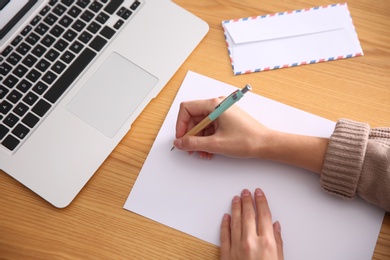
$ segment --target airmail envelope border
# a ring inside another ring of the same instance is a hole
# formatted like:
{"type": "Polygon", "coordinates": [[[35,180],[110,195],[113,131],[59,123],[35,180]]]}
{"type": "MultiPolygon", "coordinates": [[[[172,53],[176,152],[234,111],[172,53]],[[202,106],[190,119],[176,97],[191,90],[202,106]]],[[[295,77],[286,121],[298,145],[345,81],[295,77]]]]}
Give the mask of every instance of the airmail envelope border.
{"type": "MultiPolygon", "coordinates": [[[[335,60],[348,58],[357,57],[364,55],[363,52],[353,53],[348,54],[339,56],[331,57],[326,57],[314,60],[302,61],[289,64],[283,64],[275,66],[259,68],[251,70],[241,71],[234,71],[234,62],[232,54],[232,46],[230,46],[227,40],[227,35],[226,37],[227,32],[224,26],[222,26],[224,30],[225,38],[227,44],[228,52],[234,75],[249,74],[249,73],[265,71],[273,70],[282,68],[295,67],[300,65],[304,65],[324,62],[327,61],[331,61],[335,60]]],[[[319,6],[291,11],[282,12],[271,14],[243,18],[228,20],[223,21],[222,24],[230,23],[235,22],[240,22],[248,20],[261,19],[277,16],[286,15],[303,12],[313,11],[318,10],[324,8],[330,8],[342,5],[347,5],[347,3],[343,3],[333,4],[323,6],[319,6]]]]}

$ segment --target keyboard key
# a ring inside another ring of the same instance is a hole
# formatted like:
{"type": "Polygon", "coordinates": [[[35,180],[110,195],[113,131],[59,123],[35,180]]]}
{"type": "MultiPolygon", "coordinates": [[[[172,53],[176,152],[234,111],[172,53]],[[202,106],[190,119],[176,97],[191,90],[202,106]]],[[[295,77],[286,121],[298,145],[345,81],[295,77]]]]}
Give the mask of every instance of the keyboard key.
{"type": "Polygon", "coordinates": [[[23,101],[27,104],[31,106],[32,105],[37,101],[38,97],[37,95],[31,92],[29,92],[25,97],[24,99],[23,97],[23,101]]]}
{"type": "Polygon", "coordinates": [[[63,5],[59,4],[54,8],[53,12],[57,15],[60,16],[65,13],[67,9],[63,5]]]}
{"type": "Polygon", "coordinates": [[[99,36],[96,36],[93,41],[89,44],[89,46],[97,51],[100,51],[108,41],[99,36]]]}
{"type": "Polygon", "coordinates": [[[13,112],[19,116],[22,116],[28,111],[29,107],[23,103],[21,101],[13,110],[13,112]]]}
{"type": "Polygon", "coordinates": [[[64,38],[70,42],[74,40],[75,38],[76,36],[77,38],[77,34],[74,30],[70,29],[63,35],[64,37],[64,38]]]}
{"type": "Polygon", "coordinates": [[[57,58],[59,56],[59,52],[55,51],[57,50],[51,49],[50,49],[45,56],[45,59],[46,57],[49,61],[54,62],[57,58]]]}
{"type": "Polygon", "coordinates": [[[8,135],[4,140],[2,143],[5,147],[12,151],[15,149],[20,142],[20,141],[13,136],[12,135],[8,135]]]}
{"type": "Polygon", "coordinates": [[[21,33],[23,36],[26,36],[32,29],[33,28],[29,25],[25,27],[21,33]]]}
{"type": "Polygon", "coordinates": [[[14,90],[7,96],[7,100],[13,103],[14,104],[15,104],[19,101],[22,96],[22,94],[16,90],[14,90]]]}
{"type": "Polygon", "coordinates": [[[105,7],[104,11],[105,11],[110,14],[113,14],[119,7],[124,1],[125,0],[113,0],[105,7]]]}
{"type": "Polygon", "coordinates": [[[136,0],[137,1],[133,1],[135,2],[130,6],[130,9],[135,10],[139,7],[141,3],[140,2],[136,0]]]}
{"type": "Polygon", "coordinates": [[[29,54],[29,56],[28,54],[24,60],[23,59],[23,64],[27,66],[28,67],[32,67],[36,62],[37,60],[38,59],[33,56],[29,54]]]}
{"type": "Polygon", "coordinates": [[[34,69],[32,69],[27,75],[26,77],[32,82],[36,82],[40,77],[42,74],[36,70],[34,69]]]}
{"type": "Polygon", "coordinates": [[[124,21],[120,19],[114,24],[114,26],[113,27],[118,30],[119,28],[120,30],[120,28],[124,23],[124,21]]]}
{"type": "Polygon", "coordinates": [[[7,115],[3,121],[3,123],[7,126],[11,128],[14,127],[19,120],[19,118],[15,115],[12,113],[11,112],[8,116],[7,115]]]}
{"type": "Polygon", "coordinates": [[[107,38],[107,39],[111,39],[111,37],[115,34],[115,30],[114,30],[111,28],[107,26],[106,26],[101,30],[100,34],[107,38]]]}
{"type": "Polygon", "coordinates": [[[24,78],[17,86],[16,88],[22,92],[25,93],[32,87],[32,84],[26,80],[24,78]]]}
{"type": "Polygon", "coordinates": [[[41,42],[44,46],[49,47],[53,44],[54,44],[54,43],[56,39],[53,37],[49,35],[46,35],[42,40],[41,42]]]}
{"type": "Polygon", "coordinates": [[[53,6],[59,1],[57,0],[50,0],[49,3],[49,5],[53,6]]]}
{"type": "Polygon", "coordinates": [[[90,0],[78,0],[77,3],[77,5],[81,7],[82,8],[83,8],[87,7],[90,2],[90,0]]]}
{"type": "Polygon", "coordinates": [[[46,99],[53,103],[58,100],[61,96],[79,75],[87,66],[93,59],[96,55],[96,53],[87,48],[82,51],[80,55],[64,73],[56,82],[46,93],[44,96],[46,99]]]}
{"type": "Polygon", "coordinates": [[[43,23],[40,23],[35,29],[34,31],[41,35],[44,35],[49,29],[49,27],[43,23]]]}
{"type": "Polygon", "coordinates": [[[128,8],[123,7],[122,6],[116,14],[121,17],[127,9],[128,8]]]}
{"type": "Polygon", "coordinates": [[[87,28],[87,30],[94,34],[98,32],[101,27],[102,26],[96,23],[97,22],[92,22],[87,28]]]}
{"type": "Polygon", "coordinates": [[[81,51],[84,46],[84,45],[77,41],[76,41],[70,46],[70,50],[77,54],[81,51]]]}
{"type": "Polygon", "coordinates": [[[0,126],[0,140],[2,140],[6,135],[9,131],[9,129],[5,126],[2,124],[0,126]]]}
{"type": "Polygon", "coordinates": [[[2,63],[1,65],[0,63],[0,75],[6,76],[10,71],[11,71],[12,67],[6,63],[2,63]]]}
{"type": "Polygon", "coordinates": [[[93,36],[89,33],[86,31],[84,31],[79,37],[78,39],[82,42],[86,44],[87,43],[91,40],[93,36]]]}
{"type": "Polygon", "coordinates": [[[76,21],[72,26],[72,28],[76,30],[77,32],[81,32],[84,28],[86,26],[86,22],[85,24],[84,22],[80,20],[76,20],[76,21]]]}
{"type": "Polygon", "coordinates": [[[20,44],[17,48],[18,49],[16,49],[19,54],[24,55],[28,53],[30,51],[31,47],[27,44],[23,42],[23,43],[20,44]]]}
{"type": "Polygon", "coordinates": [[[73,2],[73,0],[61,0],[61,4],[62,3],[67,6],[70,6],[73,2]]]}
{"type": "Polygon", "coordinates": [[[47,49],[43,46],[40,44],[38,44],[32,51],[32,53],[38,57],[40,57],[45,53],[47,49]]]}
{"type": "Polygon", "coordinates": [[[23,77],[28,70],[25,66],[21,65],[19,65],[14,69],[13,74],[14,74],[20,78],[23,77]]]}
{"type": "Polygon", "coordinates": [[[57,77],[53,72],[49,71],[42,77],[42,79],[43,81],[50,85],[51,84],[52,84],[57,77]]]}
{"type": "Polygon", "coordinates": [[[9,91],[5,86],[0,85],[0,99],[3,99],[9,91]]]}
{"type": "Polygon", "coordinates": [[[62,71],[66,68],[66,65],[60,61],[57,61],[51,68],[53,71],[59,74],[63,72],[62,71]]]}
{"type": "Polygon", "coordinates": [[[38,24],[38,23],[41,19],[42,18],[38,15],[35,17],[34,18],[30,23],[33,27],[34,26],[38,24]]]}
{"type": "Polygon", "coordinates": [[[12,45],[15,47],[16,46],[22,41],[23,37],[19,35],[20,36],[15,37],[15,39],[11,42],[11,46],[12,45]]]}
{"type": "Polygon", "coordinates": [[[59,24],[65,27],[66,29],[73,21],[73,19],[66,15],[60,20],[59,24]]]}
{"type": "Polygon", "coordinates": [[[39,14],[43,16],[44,16],[49,12],[51,8],[49,6],[45,6],[40,12],[39,14]]]}
{"type": "Polygon", "coordinates": [[[89,9],[96,13],[100,11],[100,9],[104,6],[100,3],[95,1],[94,2],[93,1],[89,7],[89,9]]]}
{"type": "Polygon", "coordinates": [[[38,117],[31,113],[28,113],[22,120],[22,122],[28,126],[28,127],[32,128],[38,123],[39,119],[38,117]]]}
{"type": "Polygon", "coordinates": [[[42,100],[39,100],[37,104],[32,108],[32,111],[39,116],[42,117],[46,114],[49,109],[50,109],[51,105],[47,102],[45,100],[41,99],[42,100]]]}
{"type": "Polygon", "coordinates": [[[49,14],[44,20],[45,23],[51,26],[51,25],[55,24],[55,23],[58,19],[58,17],[52,14],[49,14]]]}
{"type": "Polygon", "coordinates": [[[61,27],[57,25],[55,25],[50,31],[51,34],[56,37],[59,37],[65,30],[61,27]]]}
{"type": "Polygon", "coordinates": [[[88,22],[92,20],[95,14],[94,14],[88,10],[87,10],[82,14],[81,19],[84,20],[86,22],[88,22]]]}
{"type": "Polygon", "coordinates": [[[5,57],[6,57],[11,53],[13,49],[12,46],[9,46],[5,48],[1,54],[5,57]]]}
{"type": "Polygon", "coordinates": [[[42,82],[40,81],[34,86],[33,91],[35,92],[39,95],[41,95],[47,90],[48,86],[42,82]]]}
{"type": "Polygon", "coordinates": [[[24,139],[24,137],[28,134],[30,130],[28,128],[21,124],[18,124],[14,129],[12,132],[14,135],[20,139],[24,139]]]}
{"type": "Polygon", "coordinates": [[[121,16],[122,18],[126,20],[131,16],[132,12],[133,11],[131,11],[127,9],[126,9],[121,16]]]}
{"type": "Polygon", "coordinates": [[[10,88],[14,87],[18,81],[18,80],[15,76],[11,75],[9,75],[3,82],[4,85],[10,88]]]}
{"type": "Polygon", "coordinates": [[[13,107],[12,104],[5,100],[3,100],[0,105],[0,113],[4,114],[4,115],[8,113],[11,109],[13,107]]]}
{"type": "Polygon", "coordinates": [[[14,52],[7,58],[7,60],[10,64],[15,65],[20,61],[22,57],[21,56],[14,52]]]}
{"type": "Polygon", "coordinates": [[[68,12],[68,14],[74,18],[75,18],[81,13],[81,9],[75,6],[73,6],[68,12]]]}
{"type": "Polygon", "coordinates": [[[26,39],[27,42],[33,46],[34,45],[40,40],[40,36],[39,36],[33,32],[31,33],[30,33],[26,39]]]}
{"type": "Polygon", "coordinates": [[[57,50],[61,52],[64,51],[69,44],[65,41],[65,40],[62,39],[58,40],[56,44],[54,46],[57,50]]]}
{"type": "Polygon", "coordinates": [[[96,22],[97,21],[102,24],[106,24],[105,23],[109,18],[110,17],[106,14],[102,12],[101,13],[100,12],[96,18],[96,22]]]}
{"type": "Polygon", "coordinates": [[[44,72],[48,69],[51,64],[47,60],[43,59],[41,59],[37,64],[35,67],[39,70],[39,71],[44,72]]]}
{"type": "Polygon", "coordinates": [[[75,55],[68,51],[67,51],[61,56],[61,60],[68,64],[75,58],[75,55]]]}

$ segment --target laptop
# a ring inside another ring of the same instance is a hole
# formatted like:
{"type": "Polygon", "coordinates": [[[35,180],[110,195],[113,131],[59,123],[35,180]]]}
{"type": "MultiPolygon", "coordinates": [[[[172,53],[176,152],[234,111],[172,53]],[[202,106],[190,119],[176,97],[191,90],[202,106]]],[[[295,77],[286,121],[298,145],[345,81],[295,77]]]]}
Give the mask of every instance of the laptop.
{"type": "Polygon", "coordinates": [[[62,208],[68,206],[131,127],[132,123],[148,104],[161,90],[209,30],[206,23],[168,0],[0,0],[0,169],[14,178],[56,207],[62,208]]]}

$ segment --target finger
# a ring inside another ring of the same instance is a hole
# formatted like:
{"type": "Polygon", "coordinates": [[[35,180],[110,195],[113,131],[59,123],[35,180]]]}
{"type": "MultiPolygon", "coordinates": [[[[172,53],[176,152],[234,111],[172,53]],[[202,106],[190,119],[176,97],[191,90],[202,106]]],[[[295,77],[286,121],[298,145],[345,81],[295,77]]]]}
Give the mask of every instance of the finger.
{"type": "Polygon", "coordinates": [[[203,119],[214,109],[215,104],[218,104],[219,99],[211,99],[209,100],[200,100],[183,102],[180,104],[180,108],[178,114],[176,125],[176,139],[181,137],[203,119]]]}
{"type": "Polygon", "coordinates": [[[244,189],[241,194],[242,200],[242,235],[244,238],[247,237],[255,236],[257,235],[256,230],[256,217],[255,213],[253,200],[250,191],[246,189],[244,189]]]}
{"type": "Polygon", "coordinates": [[[206,152],[198,152],[200,158],[203,159],[211,160],[213,158],[213,154],[206,152]]]}
{"type": "Polygon", "coordinates": [[[228,214],[224,214],[221,225],[220,239],[221,245],[221,259],[225,259],[228,257],[230,250],[231,246],[231,242],[230,221],[231,218],[230,217],[228,214]]]}
{"type": "Polygon", "coordinates": [[[232,201],[232,206],[231,223],[230,221],[231,229],[231,241],[232,245],[239,245],[241,238],[241,228],[242,230],[241,223],[241,199],[239,196],[235,196],[232,201]]]}
{"type": "Polygon", "coordinates": [[[278,260],[279,259],[284,259],[283,252],[283,242],[281,234],[281,227],[279,222],[278,221],[273,224],[274,235],[277,247],[278,260]]]}
{"type": "Polygon", "coordinates": [[[259,236],[267,236],[273,234],[272,222],[272,218],[271,213],[269,209],[268,203],[264,193],[261,189],[257,188],[255,191],[255,200],[257,211],[257,217],[258,215],[257,224],[257,231],[259,236]]]}
{"type": "Polygon", "coordinates": [[[213,153],[214,148],[213,147],[216,142],[213,137],[205,136],[186,136],[181,138],[174,140],[174,143],[173,143],[175,147],[181,150],[190,151],[198,151],[210,153],[213,153]]]}

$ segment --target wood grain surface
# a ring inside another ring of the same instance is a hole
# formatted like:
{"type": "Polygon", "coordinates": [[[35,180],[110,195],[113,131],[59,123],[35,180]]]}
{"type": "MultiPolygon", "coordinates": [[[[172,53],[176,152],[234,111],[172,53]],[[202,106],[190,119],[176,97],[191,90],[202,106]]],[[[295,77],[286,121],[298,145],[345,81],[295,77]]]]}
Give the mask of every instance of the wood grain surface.
{"type": "MultiPolygon", "coordinates": [[[[134,123],[131,129],[76,198],[71,205],[63,209],[55,208],[0,170],[0,259],[219,259],[218,247],[155,222],[123,209],[123,205],[131,190],[186,73],[190,70],[242,88],[248,82],[253,88],[253,92],[334,121],[342,117],[369,123],[372,127],[381,126],[390,126],[390,0],[351,0],[348,4],[364,53],[361,57],[237,76],[233,75],[222,30],[221,21],[236,18],[247,17],[331,4],[336,2],[321,0],[314,1],[304,0],[287,1],[253,0],[175,0],[174,2],[203,19],[210,25],[210,31],[157,97],[147,107],[134,123]]],[[[390,216],[387,212],[378,238],[373,259],[390,259],[390,216]]]]}

